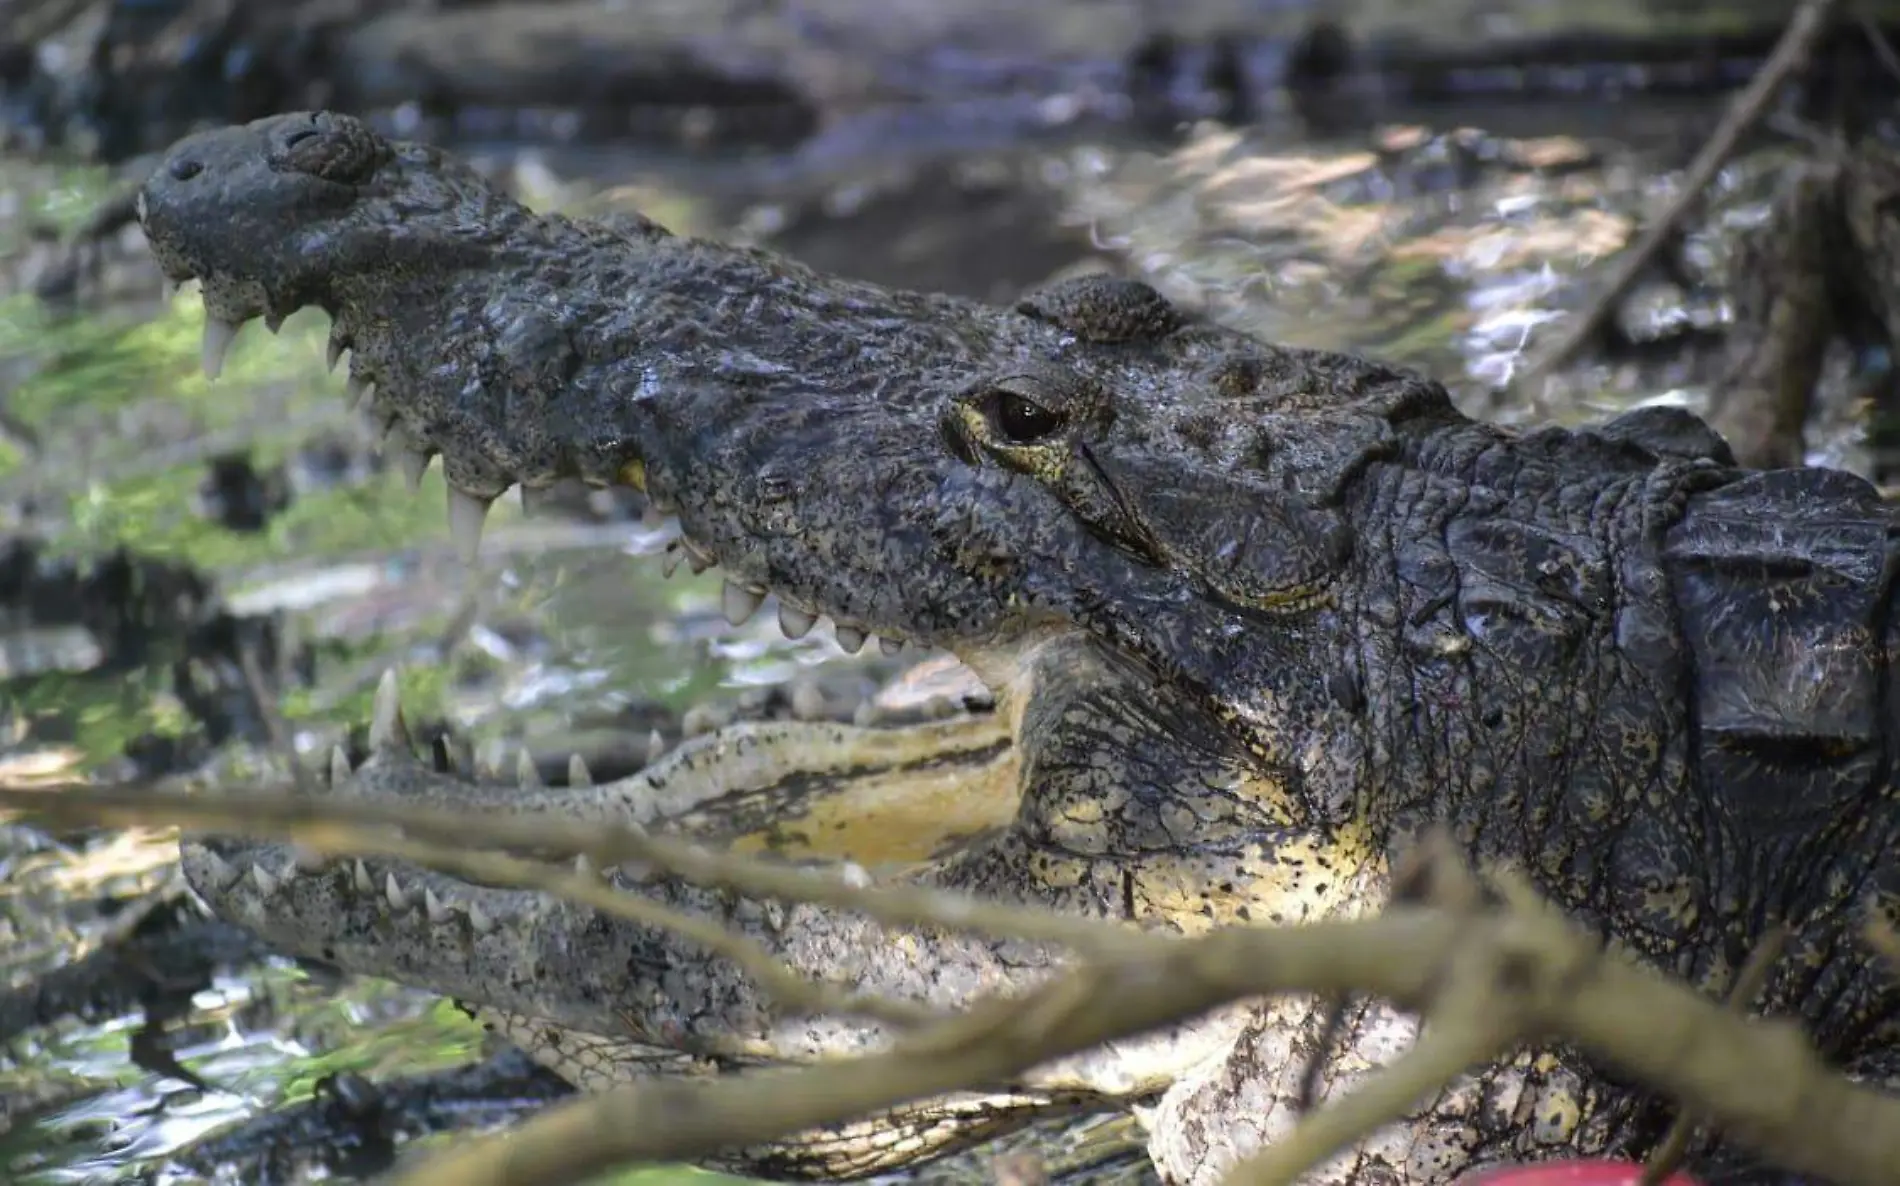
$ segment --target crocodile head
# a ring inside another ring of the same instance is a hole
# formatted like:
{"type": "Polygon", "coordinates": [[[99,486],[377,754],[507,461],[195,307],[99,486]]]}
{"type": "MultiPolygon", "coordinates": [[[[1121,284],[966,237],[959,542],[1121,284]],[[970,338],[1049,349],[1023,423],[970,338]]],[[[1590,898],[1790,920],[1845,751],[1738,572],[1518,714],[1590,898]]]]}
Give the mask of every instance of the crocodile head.
{"type": "Polygon", "coordinates": [[[442,456],[454,535],[471,548],[488,503],[516,483],[528,491],[564,477],[634,485],[680,519],[687,555],[728,575],[727,609],[745,613],[770,590],[793,634],[828,616],[851,650],[868,635],[947,647],[976,663],[1069,627],[1090,630],[1124,651],[1197,682],[1238,679],[1221,641],[1258,617],[1312,604],[1346,558],[1351,536],[1328,504],[1351,472],[1390,442],[1389,416],[1446,409],[1437,385],[1353,359],[1275,349],[1189,319],[1145,285],[1097,276],[1051,286],[1008,310],[823,277],[778,256],[676,237],[639,218],[602,226],[532,214],[437,149],[388,141],[351,116],[295,114],[199,135],[177,144],[141,191],[138,210],[153,250],[170,277],[203,281],[209,370],[241,324],[319,305],[333,318],[332,357],[350,350],[350,378],[413,471],[442,456]],[[1314,433],[1314,418],[1337,420],[1337,433],[1314,433]]]}
{"type": "MultiPolygon", "coordinates": [[[[722,568],[735,621],[773,593],[790,634],[830,617],[840,643],[910,640],[955,651],[1010,710],[930,736],[839,729],[712,735],[618,785],[502,788],[427,769],[407,755],[392,682],[378,698],[368,763],[332,762],[332,784],[353,793],[616,818],[747,844],[793,820],[883,876],[1176,930],[1376,909],[1389,887],[1388,854],[1416,827],[1446,822],[1476,858],[1506,860],[1635,951],[1710,986],[1726,982],[1766,919],[1787,919],[1803,945],[1759,997],[1890,1082],[1896,997],[1884,971],[1843,957],[1856,933],[1848,895],[1896,892],[1885,638],[1900,544],[1872,487],[1821,470],[1739,475],[1721,442],[1687,413],[1643,408],[1590,431],[1511,432],[1461,417],[1436,382],[1349,356],[1275,347],[1194,319],[1142,284],[1095,277],[1056,284],[1006,309],[828,277],[771,254],[679,238],[640,218],[592,224],[530,212],[439,151],[388,141],[348,116],[301,113],[188,138],[171,151],[138,195],[140,221],[169,276],[203,281],[210,371],[242,323],[321,306],[355,386],[413,473],[443,458],[452,535],[471,552],[492,499],[568,477],[636,486],[680,522],[683,555],[722,568]],[[975,770],[1006,751],[1007,805],[984,817],[975,770]],[[953,817],[940,840],[889,852],[888,841],[953,817]]],[[[741,970],[680,936],[565,900],[375,862],[308,866],[283,847],[194,837],[183,848],[185,874],[213,906],[289,950],[462,998],[579,1084],[615,1082],[656,1066],[653,1049],[741,1061],[839,1056],[887,1036],[859,1017],[791,1017],[741,970]]],[[[801,1136],[761,1160],[833,1175],[895,1168],[1048,1107],[1161,1095],[1152,1150],[1169,1180],[1211,1182],[1239,1153],[1283,1139],[1304,1104],[1303,1051],[1341,1050],[1328,1091],[1345,1090],[1408,1041],[1412,1022],[1376,1002],[1336,1027],[1321,1003],[1281,1000],[1085,1054],[974,1099],[934,1100],[870,1125],[801,1136]]],[[[1599,1151],[1653,1130],[1645,1101],[1574,1057],[1532,1054],[1491,1066],[1313,1180],[1440,1184],[1483,1158],[1599,1151]]],[[[1039,980],[1065,953],[938,929],[879,927],[854,912],[745,897],[616,869],[620,889],[738,930],[800,975],[949,1009],[1039,980]]]]}
{"type": "MultiPolygon", "coordinates": [[[[1565,835],[1609,835],[1650,802],[1686,801],[1681,763],[1661,760],[1666,712],[1631,709],[1615,744],[1593,745],[1568,687],[1671,687],[1672,673],[1602,674],[1591,664],[1610,546],[1668,520],[1679,473],[1700,468],[1647,420],[1591,443],[1560,433],[1527,443],[1458,415],[1436,382],[1350,356],[1274,347],[1186,315],[1144,284],[1095,276],[1053,284],[1006,308],[824,276],[777,255],[677,237],[639,217],[594,224],[530,212],[439,151],[385,140],[355,118],[289,115],[191,137],[173,148],[139,193],[138,216],[167,274],[203,282],[209,371],[243,323],[317,305],[332,318],[331,350],[413,474],[442,458],[452,534],[471,553],[492,500],[568,477],[637,487],[680,522],[682,556],[725,572],[727,614],[738,622],[774,593],[788,634],[827,618],[847,650],[872,637],[951,649],[996,689],[1012,755],[1007,809],[886,862],[919,882],[1177,929],[1376,908],[1390,832],[1453,801],[1492,850],[1549,864],[1571,850],[1538,844],[1559,827],[1532,809],[1574,782],[1565,835]],[[1608,527],[1563,519],[1575,507],[1604,508],[1608,527]]],[[[193,839],[184,868],[206,899],[288,949],[472,1001],[577,1082],[613,1081],[643,1065],[628,1043],[748,1058],[811,1058],[864,1049],[878,1027],[785,1018],[746,976],[681,940],[557,899],[398,868],[303,869],[283,848],[193,839]]],[[[614,788],[494,788],[423,769],[403,755],[393,694],[380,697],[367,766],[333,762],[333,782],[363,793],[638,819],[720,832],[710,798],[740,807],[771,761],[788,771],[775,791],[865,770],[863,746],[885,747],[879,770],[928,771],[953,744],[986,762],[994,736],[901,744],[841,734],[714,739],[614,788]]],[[[615,872],[625,889],[736,927],[804,975],[951,1008],[1039,977],[1063,954],[922,929],[895,936],[847,912],[729,900],[680,881],[615,872]]],[[[918,1110],[908,1139],[805,1144],[822,1172],[886,1169],[1072,1093],[1124,1101],[1168,1088],[1235,1036],[1226,1021],[1205,1019],[1014,1085],[1036,1100],[918,1110]]],[[[911,781],[908,807],[883,790],[844,796],[822,833],[886,843],[889,834],[968,811],[975,784],[911,781]]],[[[1278,1056],[1235,1072],[1268,1079],[1276,1106],[1237,1091],[1231,1115],[1272,1116],[1268,1140],[1298,1112],[1299,1070],[1278,1056]]],[[[1323,1009],[1303,1001],[1268,1013],[1257,1032],[1289,1049],[1327,1041],[1323,1009]]],[[[752,820],[724,817],[726,839],[815,810],[811,801],[752,796],[752,820]]],[[[1171,1168],[1198,1181],[1224,1126],[1222,1104],[1171,1168]]],[[[1449,1118],[1458,1158],[1518,1146],[1449,1118]]],[[[1389,1009],[1354,1022],[1357,1036],[1386,1048],[1406,1027],[1389,1009]]],[[[1663,585],[1647,580],[1633,597],[1659,622],[1663,585]]],[[[1451,1156],[1392,1179],[1417,1184],[1461,1163],[1451,1156]]],[[[1668,848],[1642,833],[1638,873],[1668,848]]],[[[1647,926],[1664,894],[1631,904],[1647,926]]],[[[1580,1108],[1546,1078],[1552,1108],[1580,1108]]]]}

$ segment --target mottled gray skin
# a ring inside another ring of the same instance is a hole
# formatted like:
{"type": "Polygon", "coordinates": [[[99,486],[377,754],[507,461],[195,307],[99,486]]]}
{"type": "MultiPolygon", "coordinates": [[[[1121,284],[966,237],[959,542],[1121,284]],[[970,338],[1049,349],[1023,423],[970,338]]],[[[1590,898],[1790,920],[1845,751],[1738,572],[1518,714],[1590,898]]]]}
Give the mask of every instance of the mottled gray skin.
{"type": "MultiPolygon", "coordinates": [[[[1445,822],[1473,855],[1517,864],[1562,905],[1661,966],[1719,993],[1773,920],[1795,930],[1760,1006],[1802,1019],[1828,1056],[1885,1083],[1900,1077],[1900,995],[1852,938],[1871,907],[1891,910],[1900,886],[1892,773],[1894,522],[1866,482],[1831,470],[1744,472],[1700,421],[1667,409],[1632,413],[1593,431],[1512,432],[1462,417],[1433,380],[1352,357],[1276,347],[1194,321],[1141,284],[1096,278],[1052,287],[1008,310],[837,280],[768,254],[677,238],[650,224],[590,225],[530,214],[433,149],[385,142],[348,117],[303,114],[205,134],[177,145],[143,190],[141,220],[167,273],[202,279],[209,313],[233,322],[322,306],[403,444],[442,455],[450,484],[482,499],[568,475],[641,484],[733,580],[856,629],[951,649],[996,689],[1021,797],[1012,814],[894,875],[1169,929],[1307,919],[1379,908],[1392,856],[1427,824],[1445,822]]],[[[290,950],[460,997],[584,1085],[655,1066],[811,1057],[880,1041],[873,1025],[786,1017],[738,973],[677,939],[561,903],[389,865],[303,873],[271,845],[191,841],[185,869],[212,905],[290,950]]],[[[820,1134],[732,1160],[794,1177],[900,1167],[1065,1104],[1155,1103],[1151,1150],[1168,1180],[1201,1183],[1287,1128],[1319,1008],[1288,1000],[1068,1061],[1006,1095],[929,1103],[876,1127],[820,1134]]],[[[1485,1069],[1311,1180],[1435,1184],[1476,1163],[1613,1149],[1642,1152],[1669,1113],[1562,1051],[1485,1069]]],[[[824,909],[755,902],[619,873],[620,884],[731,923],[804,971],[944,1005],[1044,976],[1059,954],[941,934],[902,936],[824,909]]],[[[377,756],[334,793],[415,796],[646,820],[729,838],[751,828],[685,776],[742,762],[749,742],[735,733],[614,788],[514,790],[434,774],[415,764],[386,702],[377,756]]],[[[1331,1093],[1405,1049],[1411,1021],[1371,1003],[1356,1008],[1327,1068],[1331,1093]]]]}

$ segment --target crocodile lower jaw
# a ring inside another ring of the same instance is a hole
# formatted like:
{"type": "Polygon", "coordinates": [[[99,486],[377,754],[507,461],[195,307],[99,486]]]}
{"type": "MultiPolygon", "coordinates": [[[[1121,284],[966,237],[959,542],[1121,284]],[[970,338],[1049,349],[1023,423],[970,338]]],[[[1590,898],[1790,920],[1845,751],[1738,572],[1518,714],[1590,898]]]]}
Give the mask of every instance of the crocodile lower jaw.
{"type": "MultiPolygon", "coordinates": [[[[777,622],[786,639],[803,639],[823,623],[830,623],[835,641],[847,654],[857,654],[873,641],[886,656],[899,654],[911,641],[928,648],[930,641],[899,636],[886,629],[878,633],[816,607],[801,606],[777,594],[777,622]]],[[[647,495],[666,537],[661,572],[670,579],[683,563],[696,576],[719,565],[712,549],[688,536],[677,518],[677,507],[637,482],[628,483],[647,495]]],[[[447,520],[452,545],[465,564],[477,561],[486,518],[491,502],[447,483],[447,520]]],[[[221,373],[229,350],[247,320],[263,320],[270,331],[276,334],[288,314],[274,312],[255,314],[242,323],[207,313],[201,347],[201,367],[206,379],[215,381],[221,373]]],[[[392,418],[378,425],[385,454],[396,460],[412,493],[417,490],[435,455],[411,445],[397,421],[392,418]]],[[[757,584],[727,578],[722,582],[721,603],[725,619],[735,627],[747,624],[775,591],[757,584]]],[[[374,406],[375,380],[358,372],[353,358],[346,380],[346,395],[353,412],[374,406]]],[[[353,345],[350,330],[334,317],[326,348],[326,364],[332,374],[353,345]]],[[[543,489],[521,483],[518,487],[524,511],[533,514],[543,489]]],[[[981,670],[990,664],[978,663],[979,672],[995,691],[1001,687],[981,670]]],[[[1014,664],[1005,664],[998,670],[1013,670],[1014,664]]]]}

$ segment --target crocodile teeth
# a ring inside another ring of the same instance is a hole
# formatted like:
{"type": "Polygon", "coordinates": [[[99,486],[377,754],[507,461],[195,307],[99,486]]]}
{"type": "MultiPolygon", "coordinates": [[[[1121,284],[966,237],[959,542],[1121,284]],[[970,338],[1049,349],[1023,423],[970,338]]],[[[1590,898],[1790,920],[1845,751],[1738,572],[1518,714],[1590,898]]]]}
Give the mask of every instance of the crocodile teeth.
{"type": "Polygon", "coordinates": [[[423,900],[425,915],[429,922],[433,924],[440,924],[448,920],[454,913],[453,909],[442,902],[432,889],[424,887],[423,900]]]}
{"type": "Polygon", "coordinates": [[[595,875],[596,871],[594,864],[586,854],[582,853],[575,856],[572,863],[573,870],[576,875],[584,877],[591,877],[595,875]]]}
{"type": "Polygon", "coordinates": [[[848,653],[855,654],[861,650],[866,640],[867,636],[865,632],[848,626],[836,625],[834,629],[834,636],[839,646],[848,653]]]}
{"type": "Polygon", "coordinates": [[[412,494],[418,492],[423,478],[432,460],[432,455],[425,451],[405,446],[400,452],[399,461],[407,487],[412,494]]]}
{"type": "Polygon", "coordinates": [[[666,751],[666,742],[662,733],[658,729],[654,729],[649,733],[646,758],[646,763],[650,765],[664,755],[666,751]]]}
{"type": "Polygon", "coordinates": [[[488,502],[449,485],[447,496],[448,521],[451,540],[458,555],[465,564],[473,565],[478,558],[482,533],[489,506],[488,502]]]}
{"type": "Polygon", "coordinates": [[[879,646],[881,653],[887,656],[893,656],[899,654],[904,648],[904,640],[893,638],[879,638],[879,646]]]}
{"type": "Polygon", "coordinates": [[[465,912],[472,931],[478,935],[484,935],[492,932],[495,927],[495,921],[489,915],[478,906],[470,905],[465,912]]]}
{"type": "Polygon", "coordinates": [[[680,542],[692,572],[696,575],[715,565],[715,559],[709,551],[689,538],[682,536],[680,542]]]}
{"type": "Polygon", "coordinates": [[[393,874],[386,874],[384,886],[384,893],[385,899],[392,910],[399,912],[406,911],[410,905],[410,897],[398,884],[393,874]]]}
{"type": "Polygon", "coordinates": [[[346,399],[351,410],[358,409],[373,389],[373,385],[369,380],[360,378],[353,373],[346,379],[346,399]]]}
{"type": "Polygon", "coordinates": [[[220,375],[227,354],[240,328],[239,324],[208,316],[205,324],[201,352],[201,366],[206,379],[215,381],[220,375]]]}
{"type": "Polygon", "coordinates": [[[361,859],[353,862],[352,871],[352,883],[357,890],[365,894],[375,894],[376,888],[373,879],[365,863],[361,859]]]}
{"type": "Polygon", "coordinates": [[[536,765],[526,749],[518,751],[516,766],[516,777],[518,785],[523,789],[539,787],[543,785],[536,765]]]}
{"type": "Polygon", "coordinates": [[[333,373],[340,362],[343,354],[349,347],[347,335],[343,334],[340,326],[333,324],[326,346],[326,370],[333,373]]]}
{"type": "Polygon", "coordinates": [[[679,542],[676,540],[668,544],[661,563],[661,571],[664,579],[672,578],[684,557],[684,552],[679,542]]]}
{"type": "Polygon", "coordinates": [[[372,749],[386,749],[397,748],[407,750],[411,744],[400,702],[400,691],[395,668],[386,669],[380,680],[374,697],[369,735],[369,743],[372,749]]]}
{"type": "Polygon", "coordinates": [[[252,865],[249,871],[250,878],[258,891],[263,895],[267,897],[274,895],[280,886],[279,880],[260,865],[252,865]]]}
{"type": "Polygon", "coordinates": [[[778,607],[778,624],[783,634],[790,639],[803,638],[814,626],[817,620],[817,615],[800,610],[781,600],[778,607]]]}
{"type": "Polygon", "coordinates": [[[237,879],[243,875],[241,871],[233,870],[225,860],[212,852],[206,850],[202,852],[201,860],[206,869],[207,881],[221,892],[227,890],[237,879]]]}
{"type": "Polygon", "coordinates": [[[333,746],[329,755],[329,775],[332,787],[338,786],[352,776],[351,764],[345,751],[341,746],[333,746]]]}
{"type": "Polygon", "coordinates": [[[568,765],[568,786],[573,787],[585,787],[593,785],[593,777],[584,759],[578,753],[571,755],[568,765]]]}
{"type": "Polygon", "coordinates": [[[762,604],[765,596],[764,591],[746,587],[729,580],[722,586],[722,608],[727,621],[734,626],[744,625],[755,614],[762,604]]]}

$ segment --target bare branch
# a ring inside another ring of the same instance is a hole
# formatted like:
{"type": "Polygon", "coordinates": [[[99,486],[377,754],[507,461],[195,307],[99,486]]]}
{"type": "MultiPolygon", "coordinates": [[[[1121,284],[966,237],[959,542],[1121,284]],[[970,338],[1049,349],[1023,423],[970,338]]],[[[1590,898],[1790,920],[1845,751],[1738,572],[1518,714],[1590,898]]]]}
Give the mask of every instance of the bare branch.
{"type": "Polygon", "coordinates": [[[1552,372],[1566,363],[1611,320],[1627,293],[1696,205],[1748,131],[1760,122],[1780,85],[1807,60],[1813,45],[1832,17],[1836,0],[1804,0],[1792,15],[1783,35],[1768,59],[1733,101],[1730,108],[1686,172],[1674,197],[1649,225],[1638,242],[1618,257],[1610,275],[1588,305],[1572,317],[1559,340],[1517,378],[1514,389],[1529,393],[1533,404],[1542,404],[1535,390],[1552,372]]]}
{"type": "Polygon", "coordinates": [[[550,864],[444,844],[413,841],[368,829],[338,827],[325,829],[320,838],[298,842],[327,856],[374,855],[410,861],[482,883],[543,891],[645,925],[669,931],[737,964],[767,993],[792,1012],[809,1015],[822,1013],[869,1017],[907,1028],[942,1015],[912,1003],[853,993],[797,975],[756,942],[705,918],[613,889],[596,875],[573,872],[550,864]]]}
{"type": "Polygon", "coordinates": [[[1441,1090],[1446,1083],[1472,1067],[1505,1054],[1510,1044],[1509,1035],[1496,1026],[1461,1018],[1459,1023],[1427,1029],[1413,1048],[1374,1077],[1366,1086],[1303,1119],[1290,1133],[1234,1169],[1225,1180],[1227,1186],[1290,1186],[1303,1174],[1338,1152],[1397,1120],[1441,1090]]]}
{"type": "MultiPolygon", "coordinates": [[[[1777,924],[1764,935],[1736,976],[1726,1000],[1729,1009],[1744,1013],[1763,989],[1791,934],[1785,925],[1777,924]]],[[[1639,1186],[1658,1186],[1674,1172],[1684,1155],[1697,1128],[1699,1119],[1692,1110],[1683,1109],[1647,1161],[1639,1186]]]]}
{"type": "MultiPolygon", "coordinates": [[[[395,1177],[396,1186],[518,1186],[575,1182],[630,1162],[701,1160],[946,1093],[1009,1083],[1054,1060],[1190,1018],[1234,1000],[1276,993],[1368,993],[1451,1021],[1445,1041],[1423,1044],[1352,1098],[1310,1118],[1300,1157],[1397,1114],[1428,1089],[1428,1069],[1445,1077],[1513,1041],[1561,1040],[1647,1084],[1786,1169],[1854,1186],[1900,1186],[1900,1101],[1830,1072],[1793,1023],[1745,1019],[1684,985],[1606,949],[1511,875],[1492,878],[1503,904],[1482,902],[1455,876],[1431,904],[1398,904],[1378,917],[1275,928],[1226,928],[1190,940],[911,889],[867,889],[836,877],[710,853],[636,833],[532,819],[405,810],[361,801],[248,795],[190,796],[82,786],[62,792],[0,790],[0,807],[107,823],[176,822],[196,829],[282,837],[340,852],[362,842],[379,852],[421,836],[460,843],[586,852],[600,864],[639,859],[759,895],[831,904],[886,921],[1078,943],[1081,965],[1018,997],[980,999],[966,1013],[911,1030],[878,1054],[806,1067],[769,1069],[710,1080],[656,1080],[554,1107],[504,1137],[463,1143],[395,1177]],[[1504,1001],[1507,1031],[1482,1034],[1481,1017],[1504,1001]]],[[[483,877],[528,870],[486,866],[483,877]]],[[[571,878],[554,878],[547,887],[567,892],[571,878]]]]}
{"type": "Polygon", "coordinates": [[[183,827],[200,831],[293,841],[323,851],[345,851],[358,834],[337,835],[334,828],[392,829],[453,846],[520,850],[565,858],[584,854],[597,866],[642,865],[700,886],[860,912],[885,925],[947,928],[1024,941],[1063,944],[1083,954],[1105,958],[1158,953],[1158,945],[1177,941],[1119,924],[994,903],[917,886],[885,885],[866,895],[862,882],[829,868],[803,868],[725,853],[635,829],[487,811],[446,812],[391,803],[289,795],[280,787],[268,793],[183,794],[135,785],[93,786],[81,784],[24,791],[0,787],[0,809],[11,808],[66,822],[183,827]]]}

